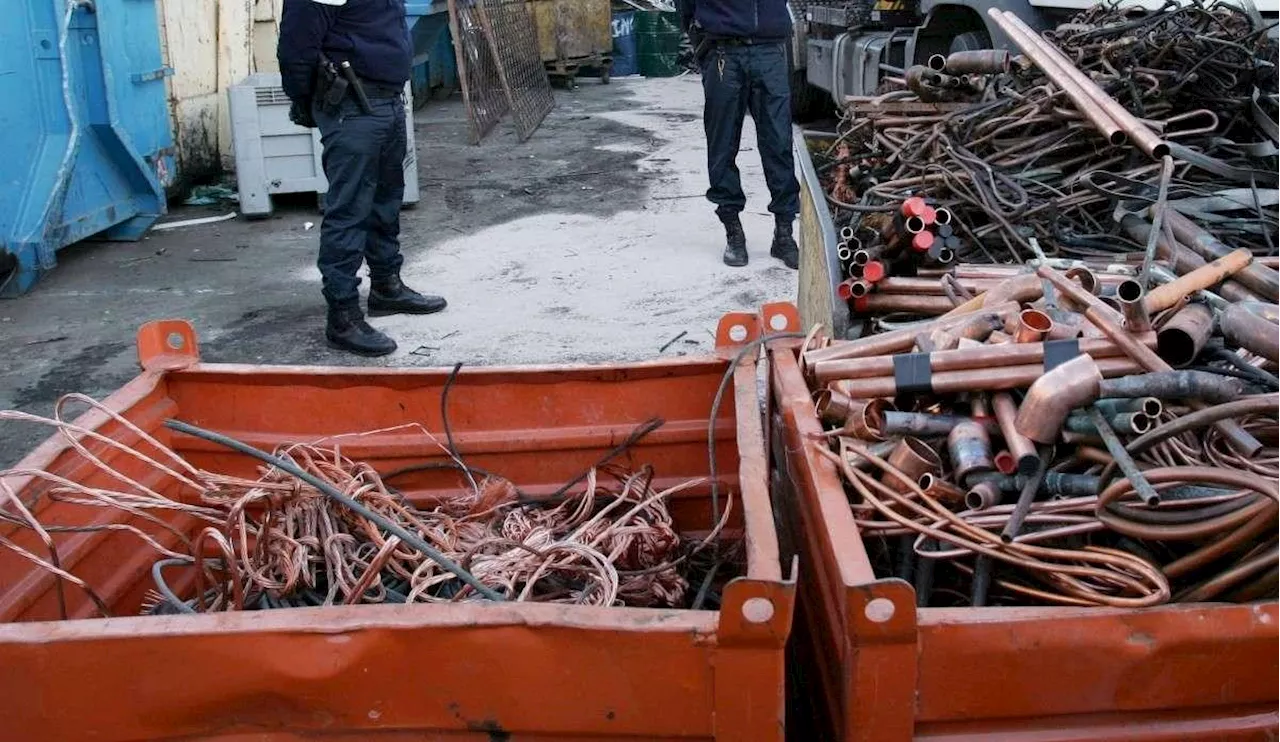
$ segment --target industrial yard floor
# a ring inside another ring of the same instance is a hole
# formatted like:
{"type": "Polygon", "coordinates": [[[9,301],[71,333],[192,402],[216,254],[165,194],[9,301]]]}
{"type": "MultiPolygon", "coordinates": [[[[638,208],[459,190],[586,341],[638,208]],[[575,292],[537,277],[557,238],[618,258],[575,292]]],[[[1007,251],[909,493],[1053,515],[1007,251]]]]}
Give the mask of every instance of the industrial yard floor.
{"type": "MultiPolygon", "coordinates": [[[[521,145],[505,123],[479,147],[470,146],[464,109],[457,98],[427,104],[415,117],[422,200],[402,217],[406,283],[447,297],[449,310],[434,316],[374,318],[370,323],[395,337],[401,349],[383,363],[404,366],[468,364],[582,363],[652,358],[678,334],[662,356],[708,352],[721,314],[795,297],[796,274],[767,256],[773,221],[749,119],[739,163],[750,200],[744,218],[751,256],[750,267],[735,270],[721,264],[722,231],[703,194],[706,188],[700,81],[695,76],[671,79],[617,79],[607,87],[587,78],[573,91],[557,90],[557,107],[530,140],[521,145]]],[[[326,348],[323,337],[324,310],[315,263],[320,219],[304,198],[282,206],[268,221],[233,221],[156,233],[135,244],[89,244],[62,251],[59,265],[27,296],[0,304],[0,407],[44,414],[67,391],[104,396],[137,373],[133,334],[148,320],[178,316],[195,322],[208,362],[351,365],[368,362],[326,348]]],[[[50,431],[30,425],[0,422],[0,465],[10,465],[50,431]]],[[[229,208],[180,208],[165,221],[226,213],[229,208]]]]}

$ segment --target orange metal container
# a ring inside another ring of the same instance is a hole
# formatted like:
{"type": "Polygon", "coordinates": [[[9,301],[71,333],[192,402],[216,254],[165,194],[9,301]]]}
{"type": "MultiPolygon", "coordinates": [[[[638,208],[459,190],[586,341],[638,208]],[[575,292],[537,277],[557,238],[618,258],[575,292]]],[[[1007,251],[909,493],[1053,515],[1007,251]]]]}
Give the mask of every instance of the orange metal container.
{"type": "MultiPolygon", "coordinates": [[[[772,515],[753,355],[738,365],[714,426],[722,491],[735,493],[732,535],[746,543],[746,574],[726,586],[719,611],[664,610],[508,603],[310,608],[188,616],[136,616],[155,554],[126,533],[101,532],[60,539],[62,563],[104,595],[117,618],[102,619],[74,588],[66,591],[72,620],[58,621],[51,575],[0,548],[0,740],[433,740],[689,739],[780,740],[784,737],[784,653],[796,598],[793,566],[782,569],[772,515]]],[[[653,415],[667,422],[631,451],[629,465],[654,464],[659,486],[707,474],[711,402],[732,355],[760,334],[755,315],[729,315],[722,321],[718,357],[606,366],[464,369],[450,393],[450,416],[459,449],[473,466],[500,472],[531,493],[550,492],[581,471],[653,415]]],[[[247,366],[199,364],[194,333],[184,321],[144,327],[138,339],[143,372],[106,403],[201,467],[250,475],[253,462],[161,427],[171,416],[232,435],[258,447],[416,422],[440,430],[440,396],[447,374],[438,370],[247,366]]],[[[383,471],[440,455],[425,451],[418,436],[389,432],[351,441],[342,451],[383,471]]],[[[59,439],[49,439],[20,464],[89,483],[102,476],[59,439]]],[[[670,504],[680,530],[705,532],[710,519],[708,489],[686,491],[670,504]]],[[[436,471],[405,480],[401,490],[417,501],[456,487],[456,476],[436,471]]],[[[65,522],[74,505],[44,501],[36,515],[45,523],[65,522]]],[[[79,424],[118,436],[120,425],[90,411],[79,424]]],[[[5,526],[0,534],[34,549],[32,533],[5,526]]],[[[32,481],[11,480],[25,497],[39,489],[32,481]]],[[[112,465],[129,471],[129,457],[116,457],[112,465]]],[[[97,508],[98,518],[121,517],[97,508]]]]}
{"type": "MultiPolygon", "coordinates": [[[[799,552],[801,579],[794,649],[802,698],[811,699],[822,728],[813,738],[875,742],[895,740],[1034,740],[1038,742],[1077,740],[1202,740],[1276,739],[1278,684],[1277,603],[1173,605],[1141,610],[1094,608],[1017,608],[917,609],[913,588],[907,582],[874,574],[835,465],[813,451],[812,442],[822,430],[792,344],[770,352],[771,399],[769,429],[780,475],[773,482],[783,543],[799,552]]],[[[795,327],[795,308],[774,304],[764,308],[771,328],[795,327]]]]}

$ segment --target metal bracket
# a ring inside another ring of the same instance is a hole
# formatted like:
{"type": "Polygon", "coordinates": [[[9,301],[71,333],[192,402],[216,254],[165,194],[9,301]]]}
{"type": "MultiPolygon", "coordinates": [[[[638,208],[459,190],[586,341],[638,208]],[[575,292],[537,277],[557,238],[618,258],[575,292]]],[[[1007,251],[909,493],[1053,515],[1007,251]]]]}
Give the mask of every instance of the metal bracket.
{"type": "Polygon", "coordinates": [[[161,371],[186,369],[200,362],[198,342],[195,330],[191,323],[185,320],[172,319],[155,321],[142,325],[137,334],[137,343],[139,362],[142,368],[147,371],[161,371]]]}
{"type": "Polygon", "coordinates": [[[166,66],[145,72],[134,73],[129,77],[133,83],[138,84],[165,79],[174,75],[174,69],[166,66]]]}
{"type": "Polygon", "coordinates": [[[721,351],[728,350],[737,350],[759,339],[761,332],[760,321],[758,315],[744,312],[737,312],[724,315],[719,322],[716,334],[716,349],[721,351]]]}

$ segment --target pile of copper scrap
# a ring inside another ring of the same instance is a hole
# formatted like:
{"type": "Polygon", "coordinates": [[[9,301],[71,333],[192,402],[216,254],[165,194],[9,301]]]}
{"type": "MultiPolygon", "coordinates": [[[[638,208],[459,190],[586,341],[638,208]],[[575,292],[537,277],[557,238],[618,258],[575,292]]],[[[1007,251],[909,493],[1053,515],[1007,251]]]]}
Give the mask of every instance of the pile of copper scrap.
{"type": "MultiPolygon", "coordinates": [[[[1280,182],[1274,118],[1257,112],[1276,97],[1276,46],[1246,13],[1226,4],[1194,4],[1152,12],[1093,9],[1041,37],[1010,15],[991,12],[1021,53],[1007,66],[993,64],[982,77],[981,93],[934,100],[906,85],[874,98],[850,98],[834,134],[810,140],[810,149],[847,256],[842,278],[859,281],[858,249],[886,253],[884,275],[910,277],[941,262],[893,247],[904,229],[899,220],[913,198],[952,218],[947,226],[955,261],[998,264],[1058,258],[1135,265],[1146,287],[1154,274],[1178,276],[1239,248],[1258,256],[1276,256],[1280,231],[1280,182]]],[[[1276,302],[1275,287],[1246,286],[1253,298],[1276,302]]],[[[930,63],[945,70],[951,62],[941,58],[930,63]]]]}
{"type": "MultiPolygon", "coordinates": [[[[39,533],[47,553],[34,553],[1,536],[0,545],[55,574],[65,617],[65,589],[82,590],[106,617],[109,607],[60,555],[69,538],[96,531],[128,532],[157,556],[143,613],[168,614],[361,604],[440,603],[486,599],[606,606],[689,607],[718,600],[713,592],[734,576],[736,549],[717,543],[732,509],[731,500],[716,528],[695,538],[678,532],[669,508],[670,498],[706,483],[697,479],[657,491],[652,468],[626,469],[609,463],[594,467],[556,496],[531,498],[499,475],[474,470],[421,425],[336,436],[315,443],[282,445],[271,455],[279,464],[259,467],[260,476],[251,479],[198,469],[154,437],[90,398],[69,394],[48,419],[17,412],[0,412],[0,419],[52,425],[110,484],[91,487],[44,471],[0,471],[0,521],[39,533]],[[381,475],[370,465],[344,456],[340,450],[363,436],[397,431],[421,433],[424,450],[438,448],[448,460],[443,466],[459,473],[456,495],[417,503],[387,483],[402,473],[424,469],[420,465],[381,475]],[[139,441],[132,446],[66,422],[63,409],[78,401],[109,415],[139,441]],[[40,501],[80,504],[83,522],[40,522],[40,501]],[[146,462],[153,475],[128,477],[100,459],[104,450],[146,462]],[[23,502],[6,480],[14,476],[44,479],[43,491],[23,502]],[[337,491],[355,505],[346,505],[324,491],[337,491]],[[291,466],[312,480],[290,473],[291,466]]],[[[645,433],[662,424],[652,420],[645,433]]]]}
{"type": "Polygon", "coordinates": [[[1064,271],[1045,265],[999,280],[1006,267],[977,267],[956,282],[974,297],[930,320],[880,325],[882,331],[853,340],[812,339],[804,348],[801,364],[828,433],[811,444],[835,464],[846,483],[852,510],[881,576],[913,581],[921,606],[1012,605],[1140,606],[1202,600],[1247,601],[1277,596],[1277,537],[1280,453],[1280,305],[1257,302],[1218,303],[1206,292],[1253,263],[1242,249],[1231,266],[1208,266],[1148,292],[1133,278],[1097,275],[1080,266],[1064,271]]]}

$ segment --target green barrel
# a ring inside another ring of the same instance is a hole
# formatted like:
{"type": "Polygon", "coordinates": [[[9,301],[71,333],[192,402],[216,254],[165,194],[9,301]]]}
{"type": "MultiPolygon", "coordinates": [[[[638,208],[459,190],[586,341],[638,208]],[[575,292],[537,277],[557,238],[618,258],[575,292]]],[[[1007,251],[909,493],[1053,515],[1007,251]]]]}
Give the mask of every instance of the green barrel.
{"type": "Polygon", "coordinates": [[[679,14],[672,12],[636,12],[634,31],[636,40],[637,58],[640,73],[647,77],[671,77],[680,73],[679,52],[683,34],[680,27],[679,14]]]}

